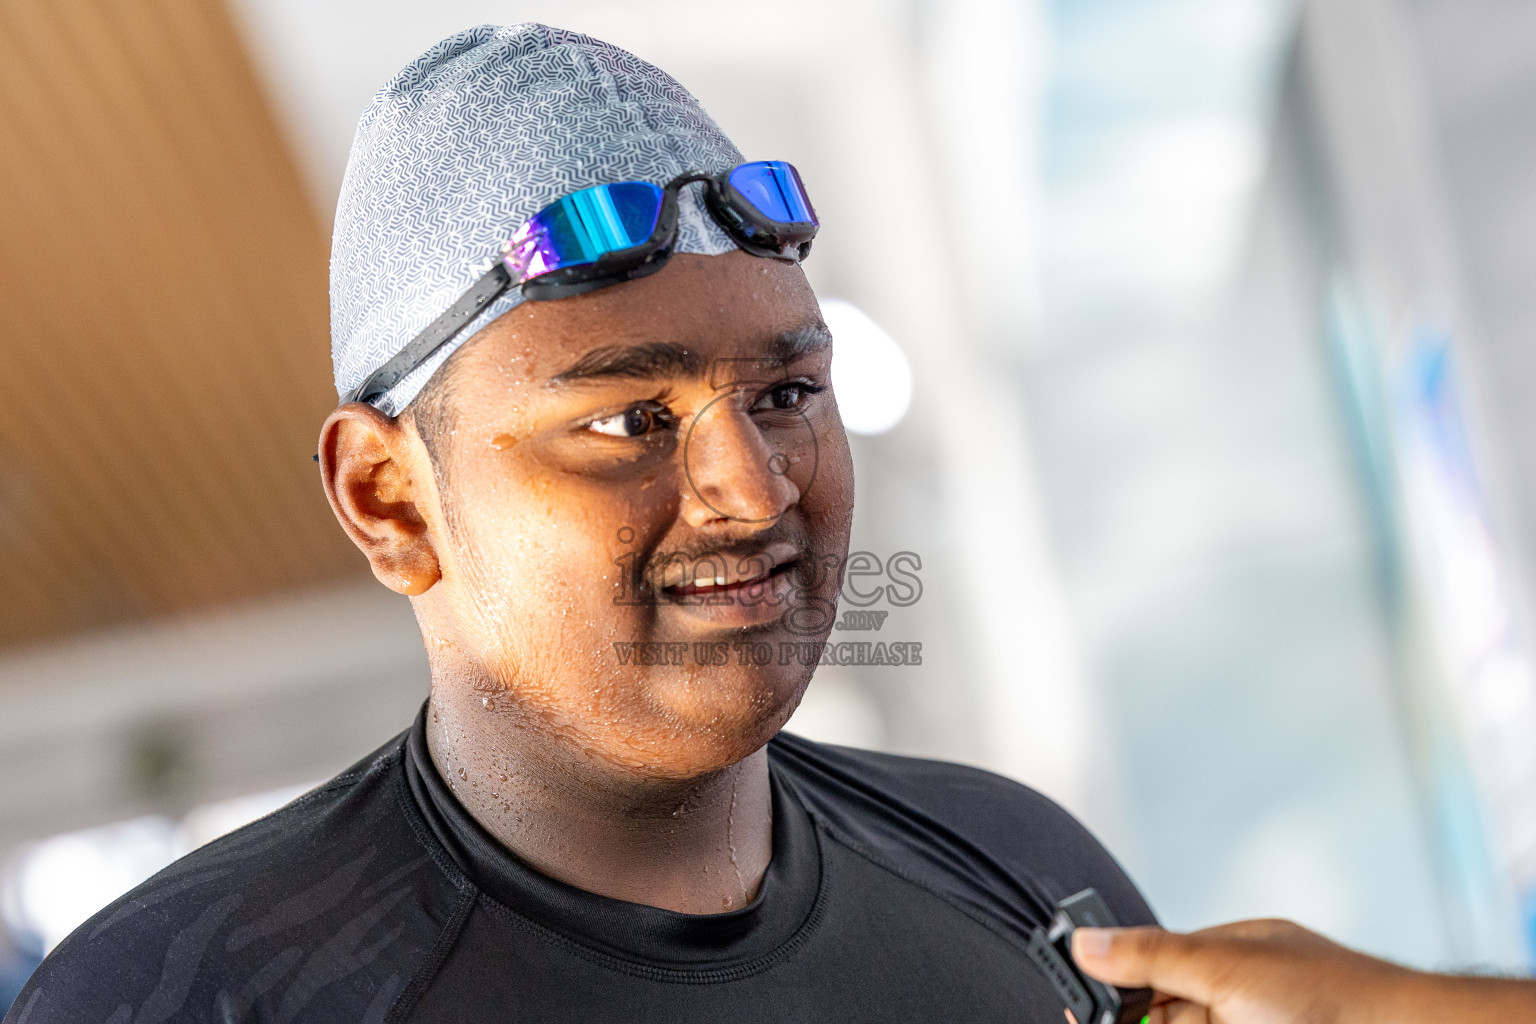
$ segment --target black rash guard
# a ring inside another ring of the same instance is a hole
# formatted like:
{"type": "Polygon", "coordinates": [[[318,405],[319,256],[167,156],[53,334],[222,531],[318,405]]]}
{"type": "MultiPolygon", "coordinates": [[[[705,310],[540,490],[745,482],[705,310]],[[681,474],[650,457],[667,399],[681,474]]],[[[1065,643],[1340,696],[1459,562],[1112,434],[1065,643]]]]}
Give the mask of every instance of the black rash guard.
{"type": "Polygon", "coordinates": [[[1154,923],[1147,906],[1117,864],[1072,817],[1034,791],[977,769],[818,744],[784,733],[768,745],[774,818],[772,859],[754,903],[719,915],[687,915],[595,895],[536,873],[496,842],[461,806],[429,761],[421,716],[412,729],[358,765],[265,818],[181,859],[80,926],[38,969],[5,1018],[5,1024],[160,1024],[166,1022],[581,1022],[1004,1022],[1061,1023],[1064,1002],[1023,950],[1030,930],[1050,918],[1047,903],[1094,885],[1123,924],[1154,923]]]}

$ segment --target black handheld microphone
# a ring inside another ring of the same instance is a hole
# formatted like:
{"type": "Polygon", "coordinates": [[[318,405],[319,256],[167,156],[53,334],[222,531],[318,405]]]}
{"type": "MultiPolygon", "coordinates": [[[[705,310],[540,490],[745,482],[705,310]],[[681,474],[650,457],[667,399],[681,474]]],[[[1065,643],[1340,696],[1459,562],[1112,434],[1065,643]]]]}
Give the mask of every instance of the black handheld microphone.
{"type": "Polygon", "coordinates": [[[1077,927],[1117,927],[1118,923],[1095,889],[1089,888],[1058,902],[1049,930],[1037,927],[1031,935],[1027,952],[1054,986],[1063,1000],[1069,1024],[1139,1024],[1151,1009],[1151,989],[1119,989],[1089,976],[1080,970],[1071,958],[1071,938],[1077,927]]]}

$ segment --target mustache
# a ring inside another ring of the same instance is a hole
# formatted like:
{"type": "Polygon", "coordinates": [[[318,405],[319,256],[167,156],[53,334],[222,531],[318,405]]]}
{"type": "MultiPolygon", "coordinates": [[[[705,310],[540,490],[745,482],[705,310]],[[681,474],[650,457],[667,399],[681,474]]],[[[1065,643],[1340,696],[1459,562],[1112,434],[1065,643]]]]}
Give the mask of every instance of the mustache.
{"type": "Polygon", "coordinates": [[[745,575],[755,576],[776,568],[785,562],[776,562],[768,553],[770,548],[794,550],[790,561],[803,564],[812,553],[806,529],[798,523],[782,521],[751,536],[728,539],[690,538],[682,543],[655,548],[635,565],[640,589],[658,595],[667,588],[688,584],[701,577],[745,575]]]}

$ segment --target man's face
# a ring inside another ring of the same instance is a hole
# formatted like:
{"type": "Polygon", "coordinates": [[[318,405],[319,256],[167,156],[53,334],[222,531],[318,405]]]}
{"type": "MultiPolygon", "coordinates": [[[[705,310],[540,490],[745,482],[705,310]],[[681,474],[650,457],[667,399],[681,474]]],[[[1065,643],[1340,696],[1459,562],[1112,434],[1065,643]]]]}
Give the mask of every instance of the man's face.
{"type": "Polygon", "coordinates": [[[600,761],[665,777],[686,777],[733,763],[768,740],[796,707],[815,662],[800,645],[824,641],[831,626],[853,507],[849,449],[830,386],[831,347],[813,295],[799,267],[732,253],[714,257],[678,255],[657,275],[571,299],[523,304],[464,346],[450,367],[449,436],[435,440],[440,467],[436,506],[423,509],[444,577],[417,601],[430,652],[472,662],[479,706],[551,732],[600,761]]]}

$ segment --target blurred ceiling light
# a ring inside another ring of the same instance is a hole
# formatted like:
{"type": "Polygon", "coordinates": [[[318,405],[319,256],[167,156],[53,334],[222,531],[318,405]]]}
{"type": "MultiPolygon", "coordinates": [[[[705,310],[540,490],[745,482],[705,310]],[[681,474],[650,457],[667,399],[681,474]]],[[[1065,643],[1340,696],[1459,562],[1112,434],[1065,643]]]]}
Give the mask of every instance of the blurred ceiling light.
{"type": "Polygon", "coordinates": [[[91,915],[172,861],[176,824],[163,816],[151,816],[106,826],[59,835],[30,845],[19,851],[5,879],[4,916],[14,936],[36,939],[44,953],[52,949],[91,915]]]}
{"type": "Polygon", "coordinates": [[[92,915],[181,856],[214,839],[278,809],[314,786],[310,782],[195,807],[178,823],[165,816],[151,816],[55,836],[23,846],[12,855],[0,887],[0,914],[14,937],[37,942],[44,953],[52,949],[92,915]]]}
{"type": "Polygon", "coordinates": [[[822,314],[835,339],[832,378],[843,423],[850,432],[866,435],[878,435],[891,429],[901,421],[910,406],[913,387],[912,369],[905,355],[895,341],[860,309],[845,300],[828,299],[821,302],[822,314]]]}

